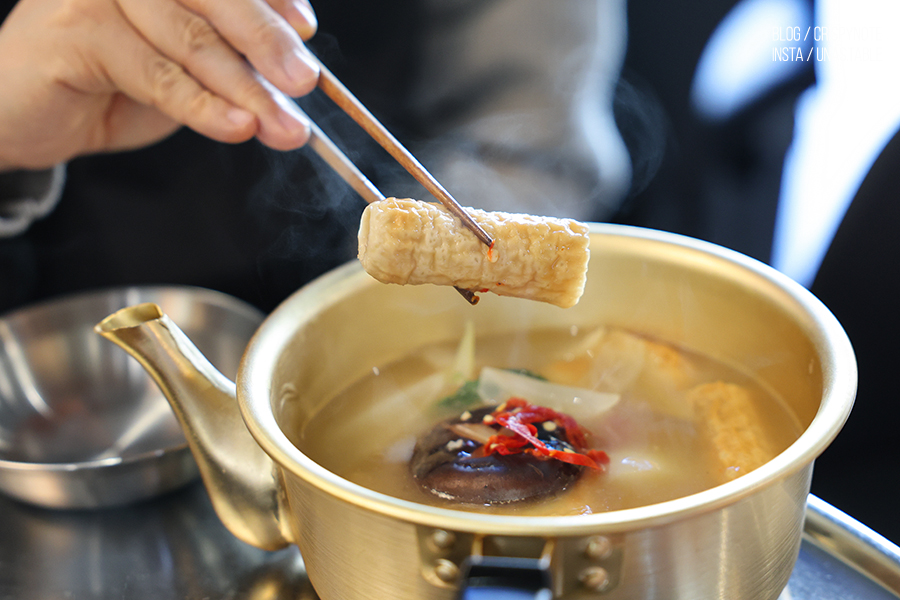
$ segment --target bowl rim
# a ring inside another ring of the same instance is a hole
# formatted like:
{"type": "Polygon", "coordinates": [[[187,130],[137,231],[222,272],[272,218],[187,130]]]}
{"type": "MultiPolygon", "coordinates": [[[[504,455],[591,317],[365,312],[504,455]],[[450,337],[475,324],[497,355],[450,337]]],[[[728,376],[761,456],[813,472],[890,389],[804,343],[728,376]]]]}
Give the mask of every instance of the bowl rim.
{"type": "Polygon", "coordinates": [[[297,327],[297,313],[311,319],[320,310],[323,298],[335,303],[357,289],[363,279],[371,279],[371,285],[383,285],[370,278],[355,260],[327,273],[296,292],[272,312],[251,340],[239,367],[237,382],[238,403],[246,424],[259,445],[280,466],[324,492],[362,508],[418,525],[490,535],[582,535],[597,531],[618,532],[664,525],[689,516],[711,512],[735,503],[807,467],[830,444],[847,419],[855,397],[857,374],[855,355],[847,335],[832,313],[810,291],[766,264],[729,249],[711,243],[667,232],[622,225],[591,223],[591,235],[613,236],[678,247],[705,260],[740,270],[782,294],[801,317],[822,362],[823,399],[811,423],[793,444],[765,465],[737,479],[691,495],[651,505],[588,515],[538,516],[484,514],[416,503],[376,492],[337,476],[312,460],[293,445],[275,421],[270,374],[283,348],[291,339],[297,327]]]}

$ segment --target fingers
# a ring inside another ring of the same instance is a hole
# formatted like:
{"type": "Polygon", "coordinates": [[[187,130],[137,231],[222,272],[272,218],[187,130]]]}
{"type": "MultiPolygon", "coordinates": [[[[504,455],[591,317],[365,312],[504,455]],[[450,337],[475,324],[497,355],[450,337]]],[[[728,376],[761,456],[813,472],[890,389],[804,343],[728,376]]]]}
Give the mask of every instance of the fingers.
{"type": "MultiPolygon", "coordinates": [[[[124,86],[126,81],[145,97],[132,96],[156,106],[167,114],[203,134],[221,141],[242,141],[256,134],[262,143],[277,149],[293,149],[307,142],[309,132],[308,123],[291,100],[275,86],[297,95],[304,94],[313,89],[318,73],[300,55],[302,44],[297,34],[266,4],[264,14],[253,25],[264,29],[275,29],[269,35],[267,51],[256,50],[260,64],[265,65],[265,72],[255,70],[209,21],[172,0],[119,0],[120,7],[131,24],[149,44],[136,44],[130,62],[139,67],[130,71],[127,65],[118,65],[116,82],[124,86]]],[[[230,19],[250,19],[242,10],[235,9],[230,19]]],[[[247,6],[245,2],[216,3],[228,7],[247,6]]],[[[113,63],[123,63],[114,57],[109,59],[113,63]]]]}
{"type": "Polygon", "coordinates": [[[220,0],[178,0],[190,11],[202,17],[267,79],[280,89],[291,96],[303,96],[314,89],[318,78],[318,67],[304,47],[300,34],[288,21],[292,20],[308,30],[310,26],[308,5],[301,1],[283,0],[272,0],[287,16],[280,13],[264,0],[248,0],[224,2],[220,0]]]}
{"type": "MultiPolygon", "coordinates": [[[[136,149],[154,143],[167,137],[181,127],[181,123],[172,119],[154,107],[137,102],[123,94],[116,94],[110,104],[104,120],[103,145],[97,149],[105,151],[115,151],[136,149]]],[[[253,136],[251,132],[247,137],[253,136]]]]}
{"type": "Polygon", "coordinates": [[[308,0],[267,0],[268,5],[283,17],[288,23],[300,36],[304,40],[309,40],[316,32],[318,26],[318,22],[313,8],[308,0]]]}
{"type": "MultiPolygon", "coordinates": [[[[110,19],[104,22],[95,32],[101,39],[98,46],[101,50],[111,48],[116,51],[105,51],[102,64],[107,77],[115,87],[138,102],[154,107],[177,122],[182,123],[204,135],[222,142],[237,142],[252,138],[258,131],[257,117],[250,111],[235,105],[202,86],[178,64],[161,54],[132,29],[128,23],[110,19]]],[[[107,145],[109,140],[99,140],[97,145],[107,145]]]]}
{"type": "Polygon", "coordinates": [[[315,86],[318,69],[306,59],[303,40],[314,34],[317,22],[307,0],[90,0],[20,0],[0,28],[0,71],[4,71],[0,107],[8,117],[0,134],[0,153],[9,164],[40,167],[86,153],[138,147],[161,139],[183,124],[219,142],[241,142],[256,136],[262,143],[277,149],[292,149],[307,143],[309,123],[286,94],[301,95],[315,86]]]}

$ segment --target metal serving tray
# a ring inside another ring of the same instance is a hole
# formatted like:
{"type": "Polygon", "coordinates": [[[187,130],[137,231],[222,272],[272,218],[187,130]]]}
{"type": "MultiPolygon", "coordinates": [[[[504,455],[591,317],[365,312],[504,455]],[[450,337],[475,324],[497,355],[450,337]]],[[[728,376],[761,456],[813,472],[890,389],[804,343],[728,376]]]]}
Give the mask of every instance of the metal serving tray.
{"type": "MultiPolygon", "coordinates": [[[[161,600],[256,600],[262,598],[289,598],[293,600],[317,600],[296,547],[276,552],[264,552],[238,541],[220,523],[201,484],[197,483],[151,501],[120,508],[88,511],[55,511],[22,504],[0,495],[0,600],[76,599],[161,600]]],[[[815,496],[810,495],[804,536],[797,566],[780,600],[883,600],[900,598],[900,548],[815,496]]]]}
{"type": "Polygon", "coordinates": [[[778,600],[876,600],[900,598],[900,548],[859,522],[815,496],[810,494],[800,555],[787,588],[778,600]]]}

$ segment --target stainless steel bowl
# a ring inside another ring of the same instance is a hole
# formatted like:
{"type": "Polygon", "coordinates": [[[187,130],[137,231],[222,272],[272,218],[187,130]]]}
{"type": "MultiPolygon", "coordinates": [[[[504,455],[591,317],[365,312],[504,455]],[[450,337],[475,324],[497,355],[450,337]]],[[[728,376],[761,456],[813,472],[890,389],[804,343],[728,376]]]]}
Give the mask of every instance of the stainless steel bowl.
{"type": "Polygon", "coordinates": [[[225,374],[234,377],[244,349],[265,315],[253,307],[228,295],[195,287],[126,287],[79,294],[31,306],[0,317],[0,491],[20,500],[52,508],[93,508],[126,504],[180,487],[197,476],[197,469],[180,428],[165,397],[138,363],[92,331],[96,322],[117,309],[142,302],[156,302],[177,320],[211,362],[225,374]]]}

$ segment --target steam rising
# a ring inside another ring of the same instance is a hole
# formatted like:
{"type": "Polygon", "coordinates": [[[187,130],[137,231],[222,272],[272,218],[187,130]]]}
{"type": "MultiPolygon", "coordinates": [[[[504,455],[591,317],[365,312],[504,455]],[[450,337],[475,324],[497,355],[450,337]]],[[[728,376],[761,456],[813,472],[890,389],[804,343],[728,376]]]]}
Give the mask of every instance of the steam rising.
{"type": "Polygon", "coordinates": [[[622,76],[617,85],[614,108],[617,124],[631,157],[631,186],[628,196],[632,197],[644,191],[658,171],[664,156],[669,125],[660,101],[655,97],[649,86],[631,72],[622,76]]]}
{"type": "MultiPolygon", "coordinates": [[[[349,86],[463,206],[590,220],[610,218],[626,195],[637,193],[647,185],[662,161],[665,126],[657,103],[637,85],[618,80],[625,47],[625,11],[618,2],[582,2],[563,12],[544,0],[496,0],[456,14],[452,20],[425,17],[426,28],[418,33],[415,71],[401,78],[381,79],[381,75],[363,74],[360,79],[374,89],[354,89],[352,77],[349,86]],[[469,44],[472,35],[490,33],[483,44],[469,44]],[[399,81],[408,81],[412,87],[390,87],[399,81]]],[[[291,263],[310,277],[355,256],[355,237],[364,201],[311,150],[304,148],[289,153],[266,151],[267,173],[252,190],[250,201],[257,218],[281,230],[269,249],[269,258],[291,263]]],[[[296,102],[374,183],[387,196],[434,200],[422,187],[321,92],[316,91],[296,102]]],[[[346,63],[335,38],[320,33],[315,40],[315,52],[325,63],[337,67],[346,63]]],[[[426,5],[428,10],[440,12],[440,3],[426,5]]]]}
{"type": "MultiPolygon", "coordinates": [[[[263,147],[261,152],[266,164],[262,176],[249,192],[250,211],[262,231],[275,232],[258,262],[261,278],[277,289],[276,295],[286,296],[313,278],[353,258],[356,252],[356,232],[365,202],[322,160],[308,146],[289,152],[279,152],[263,147]]],[[[345,121],[350,118],[334,108],[324,96],[317,92],[297,102],[311,118],[361,167],[365,167],[366,141],[359,139],[364,133],[355,131],[345,121]]]]}

